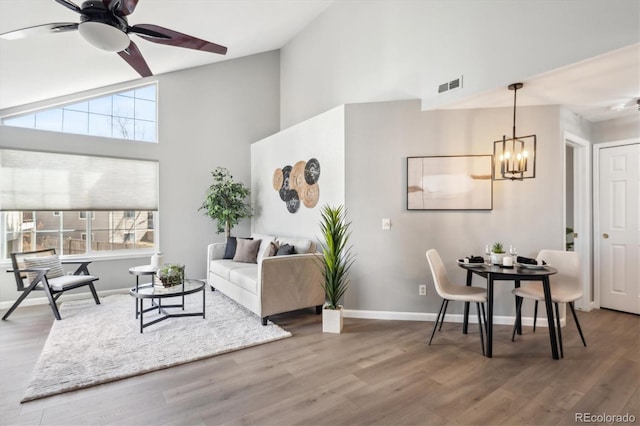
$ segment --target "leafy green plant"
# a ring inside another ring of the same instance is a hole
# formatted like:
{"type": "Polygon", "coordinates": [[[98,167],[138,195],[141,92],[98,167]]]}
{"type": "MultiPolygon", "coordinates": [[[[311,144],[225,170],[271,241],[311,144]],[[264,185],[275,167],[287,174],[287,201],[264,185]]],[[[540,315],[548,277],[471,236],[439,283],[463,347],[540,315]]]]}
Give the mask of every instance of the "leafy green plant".
{"type": "Polygon", "coordinates": [[[346,221],[346,212],[343,206],[333,207],[326,205],[321,209],[321,218],[320,227],[323,239],[322,246],[322,269],[324,280],[323,286],[326,297],[326,309],[338,309],[338,304],[340,300],[344,295],[349,285],[348,274],[354,260],[351,251],[351,247],[347,246],[350,235],[349,227],[351,223],[346,221]]]}
{"type": "Polygon", "coordinates": [[[244,200],[250,195],[250,190],[244,186],[241,182],[234,182],[233,177],[227,169],[222,167],[218,167],[211,173],[215,182],[207,189],[205,201],[198,210],[204,210],[206,215],[212,219],[217,221],[217,233],[225,232],[226,237],[230,236],[231,228],[236,225],[244,218],[252,217],[252,209],[250,203],[244,200]]]}
{"type": "Polygon", "coordinates": [[[503,246],[503,244],[499,242],[495,242],[492,246],[491,252],[492,251],[493,253],[500,254],[505,253],[503,246]]]}
{"type": "Polygon", "coordinates": [[[157,275],[160,280],[166,288],[167,287],[181,284],[184,280],[184,265],[176,264],[165,264],[157,271],[157,275]]]}

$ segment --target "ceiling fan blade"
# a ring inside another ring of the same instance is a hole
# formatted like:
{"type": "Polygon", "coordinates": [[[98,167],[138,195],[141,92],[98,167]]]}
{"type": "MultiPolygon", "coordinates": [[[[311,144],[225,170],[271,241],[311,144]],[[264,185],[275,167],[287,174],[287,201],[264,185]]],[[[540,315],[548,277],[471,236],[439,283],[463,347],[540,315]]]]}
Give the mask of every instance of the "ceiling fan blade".
{"type": "Polygon", "coordinates": [[[7,40],[12,40],[35,36],[46,35],[53,33],[60,33],[72,31],[77,31],[79,23],[52,23],[24,28],[1,34],[0,33],[0,38],[7,40]]]}
{"type": "Polygon", "coordinates": [[[147,77],[153,75],[151,71],[143,57],[141,53],[133,41],[131,41],[130,45],[126,49],[117,53],[121,57],[133,68],[143,77],[147,77]]]}
{"type": "Polygon", "coordinates": [[[120,16],[126,16],[134,12],[138,2],[138,0],[102,0],[103,4],[114,14],[120,16]]]}
{"type": "Polygon", "coordinates": [[[69,0],[54,0],[58,3],[66,7],[71,10],[75,11],[75,12],[79,13],[81,12],[81,8],[77,5],[69,0]]]}
{"type": "Polygon", "coordinates": [[[226,47],[197,38],[172,30],[160,26],[148,24],[139,24],[128,28],[128,32],[132,32],[149,41],[156,43],[186,48],[225,55],[227,51],[226,47]],[[163,36],[159,38],[156,34],[163,36]]]}

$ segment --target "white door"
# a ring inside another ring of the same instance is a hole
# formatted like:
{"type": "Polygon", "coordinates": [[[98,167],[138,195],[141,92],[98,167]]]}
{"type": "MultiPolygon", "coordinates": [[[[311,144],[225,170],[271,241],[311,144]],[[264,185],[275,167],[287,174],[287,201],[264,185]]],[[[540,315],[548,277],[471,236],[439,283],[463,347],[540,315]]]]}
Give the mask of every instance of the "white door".
{"type": "Polygon", "coordinates": [[[599,228],[595,237],[599,239],[600,307],[640,314],[640,215],[639,211],[640,179],[640,144],[636,144],[608,147],[599,150],[599,228]]]}

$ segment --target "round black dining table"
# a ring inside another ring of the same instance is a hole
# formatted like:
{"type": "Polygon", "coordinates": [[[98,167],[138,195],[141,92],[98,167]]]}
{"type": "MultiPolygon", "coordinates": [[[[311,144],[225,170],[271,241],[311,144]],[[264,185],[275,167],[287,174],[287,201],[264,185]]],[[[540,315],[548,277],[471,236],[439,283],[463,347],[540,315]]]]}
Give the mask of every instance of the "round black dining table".
{"type": "MultiPolygon", "coordinates": [[[[520,286],[520,281],[540,281],[543,287],[545,298],[545,305],[547,316],[551,349],[553,359],[558,360],[559,356],[557,339],[554,322],[554,318],[549,280],[549,276],[557,273],[557,269],[546,265],[540,268],[534,268],[517,265],[509,268],[493,264],[459,263],[459,266],[467,271],[466,285],[471,287],[473,274],[479,275],[487,280],[487,330],[486,357],[492,358],[493,334],[493,315],[494,281],[513,281],[516,288],[520,286]]],[[[463,333],[467,334],[468,322],[469,303],[466,301],[464,309],[463,333]]],[[[521,335],[521,322],[519,317],[516,320],[518,327],[517,333],[521,335]]]]}

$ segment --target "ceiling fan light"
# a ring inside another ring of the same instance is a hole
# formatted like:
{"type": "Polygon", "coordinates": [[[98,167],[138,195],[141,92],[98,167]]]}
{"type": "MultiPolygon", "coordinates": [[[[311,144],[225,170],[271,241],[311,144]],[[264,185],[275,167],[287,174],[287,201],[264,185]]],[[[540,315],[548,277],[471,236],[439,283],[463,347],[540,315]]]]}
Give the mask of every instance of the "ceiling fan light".
{"type": "Polygon", "coordinates": [[[91,21],[79,23],[78,30],[84,39],[92,45],[100,49],[110,52],[119,52],[124,50],[129,46],[130,42],[128,35],[116,27],[101,22],[91,21]]]}

